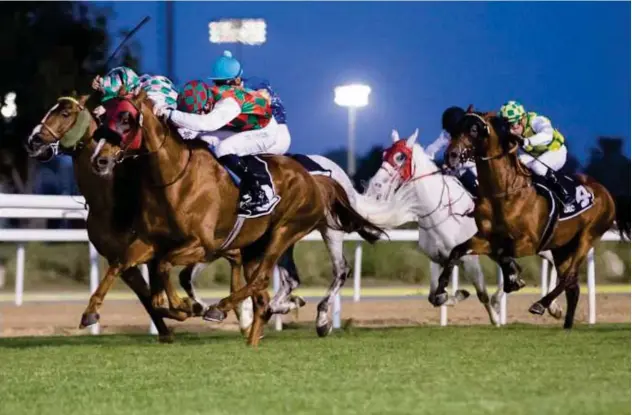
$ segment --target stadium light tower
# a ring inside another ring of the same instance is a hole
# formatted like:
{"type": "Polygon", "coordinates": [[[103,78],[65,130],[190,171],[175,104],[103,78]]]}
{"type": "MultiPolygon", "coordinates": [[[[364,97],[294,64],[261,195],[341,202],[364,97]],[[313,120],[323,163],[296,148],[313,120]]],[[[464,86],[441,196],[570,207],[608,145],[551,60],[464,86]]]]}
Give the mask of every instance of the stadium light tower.
{"type": "Polygon", "coordinates": [[[265,43],[267,39],[267,28],[265,19],[222,19],[209,22],[209,41],[214,44],[228,43],[237,44],[237,59],[241,61],[241,49],[242,45],[261,45],[265,43]]]}
{"type": "Polygon", "coordinates": [[[336,87],[334,91],[335,96],[334,100],[337,105],[348,108],[348,139],[347,162],[347,172],[352,177],[356,173],[355,144],[356,114],[357,109],[368,105],[368,100],[371,89],[369,86],[360,84],[350,84],[336,87]]]}

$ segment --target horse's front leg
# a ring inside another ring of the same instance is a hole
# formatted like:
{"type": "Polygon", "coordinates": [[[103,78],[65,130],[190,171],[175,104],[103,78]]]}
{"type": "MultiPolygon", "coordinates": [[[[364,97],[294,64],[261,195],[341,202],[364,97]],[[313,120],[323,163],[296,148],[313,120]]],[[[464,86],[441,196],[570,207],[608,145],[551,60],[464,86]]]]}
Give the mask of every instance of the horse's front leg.
{"type": "Polygon", "coordinates": [[[87,307],[82,315],[79,327],[80,329],[91,326],[99,322],[100,316],[98,312],[99,308],[102,306],[105,296],[110,289],[114,282],[116,277],[120,274],[123,269],[123,265],[119,264],[114,265],[110,265],[104,277],[100,282],[96,290],[91,296],[87,307]]]}
{"type": "Polygon", "coordinates": [[[486,287],[485,278],[479,262],[479,257],[470,255],[467,255],[462,258],[465,274],[472,282],[476,290],[478,299],[484,306],[488,314],[491,324],[495,326],[500,326],[499,309],[495,308],[496,304],[491,300],[486,287]]]}
{"type": "MultiPolygon", "coordinates": [[[[162,280],[169,304],[169,308],[173,310],[185,312],[190,316],[194,314],[194,308],[191,298],[182,299],[178,294],[170,279],[170,272],[174,265],[188,265],[205,261],[205,251],[198,240],[191,240],[186,244],[168,253],[164,258],[159,261],[158,268],[159,277],[162,280]]],[[[153,301],[161,302],[161,299],[153,297],[153,301]]],[[[159,307],[159,304],[154,305],[159,307]]]]}
{"type": "MultiPolygon", "coordinates": [[[[453,268],[458,265],[461,259],[464,255],[488,255],[491,247],[487,240],[477,235],[452,249],[448,258],[438,279],[436,293],[430,302],[436,307],[443,305],[453,305],[447,304],[450,298],[446,290],[453,268]]],[[[457,295],[466,298],[470,295],[464,290],[458,290],[457,295]]]]}

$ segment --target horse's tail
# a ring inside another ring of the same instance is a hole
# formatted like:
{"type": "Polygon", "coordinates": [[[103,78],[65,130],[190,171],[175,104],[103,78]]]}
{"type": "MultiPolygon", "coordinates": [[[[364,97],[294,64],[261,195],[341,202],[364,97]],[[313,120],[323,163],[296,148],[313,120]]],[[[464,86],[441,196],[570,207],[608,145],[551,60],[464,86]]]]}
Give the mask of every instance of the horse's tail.
{"type": "Polygon", "coordinates": [[[622,239],[626,238],[630,241],[631,229],[631,210],[630,196],[626,195],[619,195],[614,198],[615,200],[616,218],[616,222],[619,233],[622,239]]]}
{"type": "Polygon", "coordinates": [[[342,186],[332,179],[324,177],[315,176],[314,178],[323,196],[331,217],[336,223],[328,222],[328,227],[348,233],[357,232],[363,239],[372,244],[379,240],[381,236],[386,234],[383,229],[373,223],[365,218],[352,207],[349,199],[345,191],[342,186]]]}

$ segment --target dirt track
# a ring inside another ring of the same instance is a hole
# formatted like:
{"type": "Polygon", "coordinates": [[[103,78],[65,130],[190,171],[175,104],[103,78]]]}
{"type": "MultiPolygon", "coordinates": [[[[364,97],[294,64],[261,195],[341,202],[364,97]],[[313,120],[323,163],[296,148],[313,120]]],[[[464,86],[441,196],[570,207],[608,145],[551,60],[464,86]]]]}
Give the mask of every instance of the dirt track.
{"type": "MultiPolygon", "coordinates": [[[[86,334],[90,331],[77,329],[80,317],[87,302],[62,302],[26,303],[19,307],[5,303],[0,303],[0,336],[64,335],[86,334]]],[[[396,299],[362,300],[359,304],[344,300],[342,308],[342,320],[352,319],[355,326],[413,325],[439,324],[439,310],[432,308],[424,298],[402,298],[396,299]]],[[[106,301],[101,313],[101,325],[103,333],[147,333],[149,320],[140,304],[132,301],[106,301]]],[[[597,298],[597,322],[630,322],[630,295],[622,294],[599,294],[597,298]]],[[[527,309],[538,297],[534,295],[512,295],[508,302],[508,323],[516,322],[534,324],[561,324],[548,315],[537,317],[528,313],[527,309]]],[[[488,324],[487,314],[476,298],[476,296],[448,310],[448,324],[488,324]]],[[[221,324],[207,323],[198,317],[182,323],[172,321],[168,324],[177,331],[206,331],[219,329],[237,330],[236,318],[231,314],[227,320],[221,324]]],[[[284,323],[294,321],[312,323],[315,316],[316,301],[309,301],[307,305],[301,309],[297,320],[295,315],[284,316],[284,323]]],[[[576,318],[578,322],[586,322],[588,315],[587,296],[582,296],[580,302],[576,318]]],[[[564,300],[560,303],[564,306],[564,300]]]]}

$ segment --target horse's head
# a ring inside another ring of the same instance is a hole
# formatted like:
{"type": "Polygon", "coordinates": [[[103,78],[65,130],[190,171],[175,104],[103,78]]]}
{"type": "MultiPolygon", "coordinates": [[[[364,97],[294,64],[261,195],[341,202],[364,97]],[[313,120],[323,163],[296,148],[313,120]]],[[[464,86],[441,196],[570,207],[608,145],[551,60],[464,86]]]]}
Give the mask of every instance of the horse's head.
{"type": "Polygon", "coordinates": [[[145,101],[147,96],[145,91],[141,90],[135,97],[128,96],[112,98],[103,104],[105,111],[102,126],[95,132],[94,137],[98,143],[92,155],[92,165],[94,172],[102,176],[108,176],[112,174],[115,166],[127,157],[135,154],[141,149],[143,142],[143,128],[146,116],[143,111],[148,104],[145,101]]]}
{"type": "Polygon", "coordinates": [[[59,98],[56,103],[33,130],[26,142],[25,147],[29,156],[44,161],[50,160],[61,150],[72,151],[85,135],[89,128],[93,117],[85,105],[90,95],[85,95],[80,97],[66,96],[59,98]]]}
{"type": "Polygon", "coordinates": [[[451,168],[458,168],[463,163],[477,159],[487,160],[491,158],[495,158],[509,151],[510,144],[515,143],[517,138],[511,134],[509,124],[502,118],[498,116],[493,112],[483,113],[475,112],[472,108],[468,108],[468,111],[463,118],[460,123],[457,136],[453,137],[446,150],[446,158],[445,163],[451,168]]]}
{"type": "Polygon", "coordinates": [[[398,132],[394,129],[391,134],[393,144],[383,152],[382,163],[378,171],[370,180],[366,191],[366,195],[377,200],[388,200],[397,189],[404,183],[413,178],[416,169],[415,156],[422,149],[416,142],[418,135],[418,129],[407,139],[400,139],[398,132]]]}

